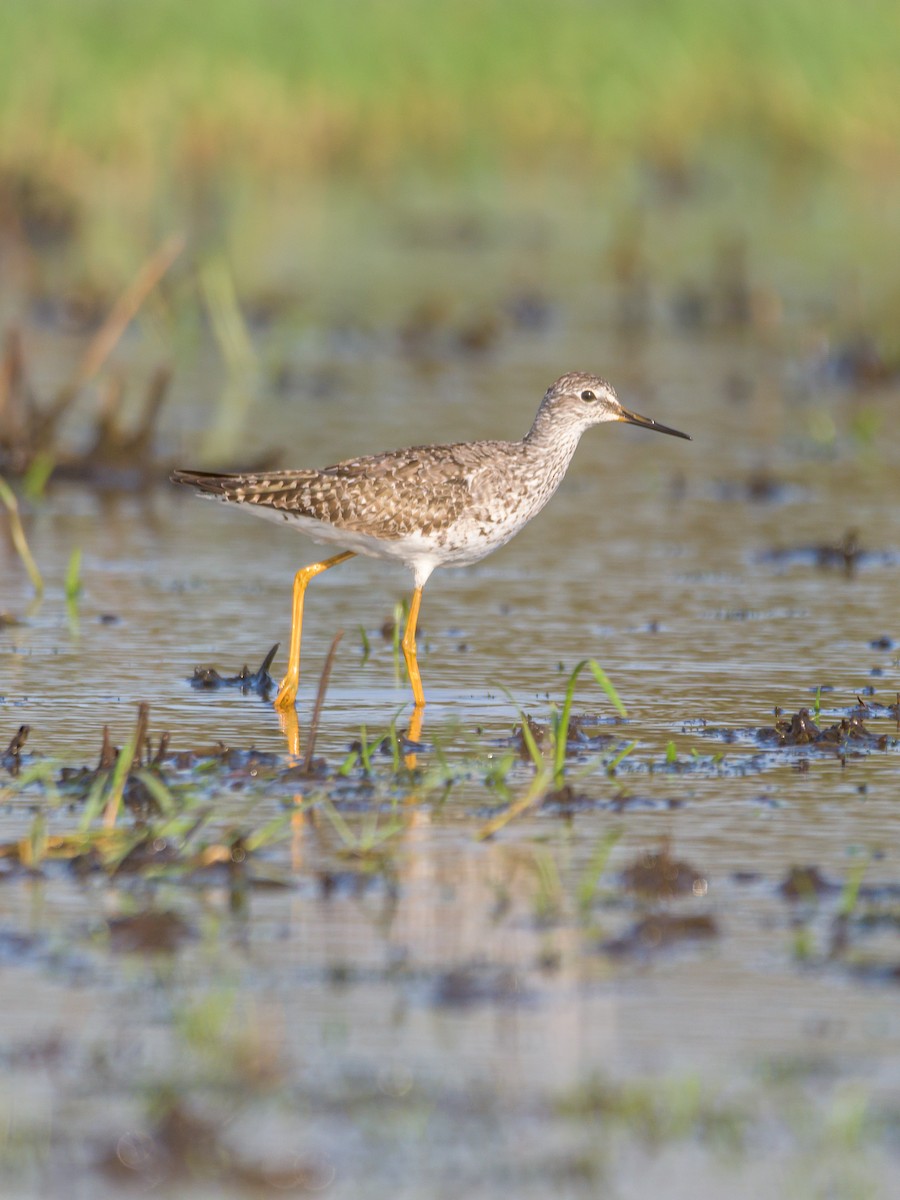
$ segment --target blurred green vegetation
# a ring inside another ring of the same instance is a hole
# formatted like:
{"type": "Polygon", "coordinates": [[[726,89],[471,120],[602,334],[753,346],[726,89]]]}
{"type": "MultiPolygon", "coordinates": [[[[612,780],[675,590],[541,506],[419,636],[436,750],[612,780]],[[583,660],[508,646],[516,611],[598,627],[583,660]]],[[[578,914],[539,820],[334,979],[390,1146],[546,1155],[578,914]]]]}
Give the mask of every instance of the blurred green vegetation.
{"type": "Polygon", "coordinates": [[[738,140],[767,155],[835,162],[880,173],[900,168],[900,9],[895,0],[868,0],[863,7],[838,0],[479,0],[145,0],[4,0],[0,22],[0,164],[39,163],[53,177],[100,173],[109,185],[143,188],[184,171],[236,170],[261,178],[278,171],[370,176],[402,169],[535,171],[550,168],[588,172],[633,156],[675,161],[721,139],[738,140]]]}
{"type": "MultiPolygon", "coordinates": [[[[302,244],[308,292],[323,306],[341,306],[377,273],[380,251],[399,230],[428,243],[443,206],[446,231],[503,227],[512,212],[556,215],[557,233],[579,263],[591,244],[628,274],[638,252],[649,260],[708,260],[710,229],[752,240],[763,227],[770,261],[821,266],[871,261],[896,234],[900,177],[900,7],[895,0],[694,0],[143,0],[6,0],[0,7],[0,239],[27,250],[13,276],[30,291],[53,297],[75,282],[88,306],[105,304],[173,229],[183,233],[198,261],[224,252],[240,289],[297,288],[298,264],[283,248],[302,244]]],[[[384,266],[376,301],[384,307],[396,270],[384,266]]]]}

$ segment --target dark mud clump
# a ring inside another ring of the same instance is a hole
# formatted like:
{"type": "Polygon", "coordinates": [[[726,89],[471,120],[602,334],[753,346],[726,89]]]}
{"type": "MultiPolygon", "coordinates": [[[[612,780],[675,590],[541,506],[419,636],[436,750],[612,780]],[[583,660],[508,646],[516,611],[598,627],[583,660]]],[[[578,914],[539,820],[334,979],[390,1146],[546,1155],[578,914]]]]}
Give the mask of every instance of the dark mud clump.
{"type": "Polygon", "coordinates": [[[798,489],[787,482],[778,478],[765,468],[760,467],[742,479],[720,480],[714,485],[716,498],[723,501],[738,501],[759,504],[782,504],[797,496],[798,489]]]}
{"type": "Polygon", "coordinates": [[[870,641],[869,645],[871,649],[886,651],[890,651],[894,649],[896,644],[890,636],[883,635],[870,641]]]}
{"type": "MultiPolygon", "coordinates": [[[[854,747],[886,750],[890,743],[886,735],[872,734],[858,715],[846,717],[826,728],[819,728],[805,707],[794,715],[777,719],[773,730],[768,731],[770,741],[780,746],[818,746],[824,748],[843,748],[854,747]]],[[[759,740],[766,740],[761,733],[759,740]]]]}
{"type": "Polygon", "coordinates": [[[758,562],[781,566],[803,566],[821,569],[837,569],[842,571],[847,578],[852,578],[860,567],[879,566],[894,566],[900,563],[900,554],[894,551],[872,551],[863,548],[857,530],[848,530],[839,541],[832,543],[827,542],[788,548],[774,547],[759,555],[758,562]]]}
{"type": "Polygon", "coordinates": [[[842,886],[827,879],[815,865],[811,866],[792,866],[778,889],[781,896],[790,901],[808,901],[840,892],[842,886]]]}
{"type": "Polygon", "coordinates": [[[142,912],[109,919],[107,923],[110,949],[117,952],[152,954],[173,954],[186,939],[195,936],[192,928],[176,911],[148,909],[142,912]]]}
{"type": "MultiPolygon", "coordinates": [[[[525,761],[533,761],[535,749],[542,757],[552,753],[554,746],[554,732],[550,723],[538,721],[526,712],[523,723],[515,725],[509,737],[498,740],[497,745],[511,748],[525,761]]],[[[611,719],[601,717],[591,713],[572,714],[568,723],[566,738],[566,755],[577,755],[589,752],[598,752],[609,748],[617,739],[612,735],[597,732],[599,727],[609,724],[611,719]]]]}
{"type": "Polygon", "coordinates": [[[750,744],[777,749],[799,748],[842,755],[893,750],[898,744],[898,739],[885,733],[872,732],[863,720],[887,717],[898,718],[898,704],[880,704],[874,700],[864,701],[857,696],[856,705],[836,709],[845,714],[837,721],[827,726],[821,725],[808,708],[800,708],[795,714],[787,715],[776,708],[776,718],[773,726],[740,729],[708,728],[701,731],[703,736],[731,744],[750,744]]]}
{"type": "Polygon", "coordinates": [[[0,764],[14,777],[19,775],[21,767],[21,752],[31,728],[27,725],[22,725],[12,738],[7,748],[0,758],[0,764]]]}
{"type": "Polygon", "coordinates": [[[900,373],[900,364],[884,355],[874,339],[869,334],[860,334],[831,347],[811,364],[810,374],[814,383],[823,382],[830,385],[855,389],[879,386],[895,381],[900,373]]]}
{"type": "Polygon", "coordinates": [[[434,984],[431,999],[436,1006],[455,1008],[466,1008],[481,1004],[497,1004],[506,1005],[520,1003],[528,998],[518,974],[510,969],[486,963],[477,963],[455,967],[439,974],[434,984]]]}
{"type": "Polygon", "coordinates": [[[279,648],[278,642],[269,651],[259,668],[252,673],[246,663],[236,676],[222,676],[215,667],[196,667],[189,681],[192,687],[199,690],[214,690],[229,687],[238,687],[243,694],[255,693],[265,700],[269,699],[276,685],[268,672],[279,648]]]}
{"type": "Polygon", "coordinates": [[[900,980],[900,951],[896,948],[900,931],[900,885],[894,882],[866,884],[862,880],[868,864],[861,860],[841,882],[829,879],[817,865],[792,866],[778,888],[779,895],[792,906],[792,926],[798,934],[797,954],[805,967],[840,968],[856,979],[871,983],[896,985],[900,980]],[[873,934],[876,938],[873,946],[869,940],[873,934]]]}
{"type": "Polygon", "coordinates": [[[234,1188],[254,1194],[322,1192],[332,1182],[334,1172],[325,1159],[292,1157],[290,1161],[263,1162],[248,1159],[227,1144],[226,1135],[232,1118],[220,1121],[201,1115],[179,1097],[170,1095],[158,1102],[156,1119],[149,1132],[129,1131],[101,1152],[96,1166],[119,1185],[132,1185],[137,1193],[197,1181],[207,1187],[218,1185],[231,1194],[234,1188]]]}
{"type": "Polygon", "coordinates": [[[70,799],[85,800],[92,796],[98,797],[113,786],[117,771],[122,771],[121,786],[121,798],[126,808],[138,814],[157,814],[161,811],[158,799],[154,792],[154,781],[166,788],[167,783],[161,766],[168,753],[169,733],[163,733],[154,749],[147,732],[148,710],[147,705],[141,705],[130,760],[124,768],[120,767],[121,754],[129,752],[113,745],[108,725],[103,727],[102,741],[96,767],[61,768],[57,781],[58,786],[70,799]]]}
{"type": "Polygon", "coordinates": [[[622,813],[638,811],[652,812],[661,811],[673,811],[685,807],[687,801],[681,798],[669,797],[654,797],[631,793],[627,789],[622,789],[610,800],[606,802],[601,806],[613,812],[622,813]]]}
{"type": "MultiPolygon", "coordinates": [[[[127,876],[204,885],[211,883],[229,888],[235,904],[247,888],[291,886],[290,878],[260,862],[259,854],[290,820],[291,810],[261,825],[223,825],[214,799],[223,786],[234,792],[258,783],[262,789],[287,775],[284,756],[219,746],[207,751],[171,752],[167,733],[154,746],[147,731],[148,708],[141,704],[134,734],[123,749],[115,747],[105,727],[96,767],[57,768],[39,761],[22,774],[17,786],[42,789],[71,806],[83,805],[77,828],[66,832],[49,831],[42,811],[35,816],[30,833],[0,844],[0,874],[3,878],[58,874],[60,868],[81,878],[99,874],[111,879],[127,876]]],[[[111,948],[169,952],[189,932],[170,914],[152,912],[109,922],[111,948]]]]}
{"type": "Polygon", "coordinates": [[[33,247],[58,250],[74,239],[82,226],[82,209],[74,195],[57,182],[27,165],[5,166],[0,171],[0,228],[6,238],[23,236],[33,247]]]}
{"type": "Polygon", "coordinates": [[[597,947],[600,952],[615,956],[648,955],[680,942],[705,940],[719,936],[716,920],[709,913],[690,911],[669,911],[670,903],[685,899],[706,897],[708,888],[707,879],[689,863],[673,857],[667,844],[659,849],[643,853],[626,866],[619,876],[621,888],[636,898],[642,907],[649,905],[651,911],[642,916],[621,934],[601,941],[597,947]]]}
{"type": "Polygon", "coordinates": [[[552,748],[552,734],[548,723],[538,721],[529,714],[525,712],[523,723],[515,725],[509,736],[498,740],[498,745],[513,749],[520,759],[526,762],[532,761],[535,749],[540,755],[548,755],[552,748]]]}
{"type": "Polygon", "coordinates": [[[604,952],[615,956],[652,953],[683,941],[707,940],[718,936],[719,930],[713,917],[708,914],[685,914],[657,913],[640,920],[621,936],[603,942],[599,948],[604,952]]]}
{"type": "Polygon", "coordinates": [[[653,900],[669,900],[680,896],[706,894],[706,878],[688,863],[672,857],[667,846],[657,851],[643,854],[633,861],[621,874],[621,884],[628,891],[653,900]]]}

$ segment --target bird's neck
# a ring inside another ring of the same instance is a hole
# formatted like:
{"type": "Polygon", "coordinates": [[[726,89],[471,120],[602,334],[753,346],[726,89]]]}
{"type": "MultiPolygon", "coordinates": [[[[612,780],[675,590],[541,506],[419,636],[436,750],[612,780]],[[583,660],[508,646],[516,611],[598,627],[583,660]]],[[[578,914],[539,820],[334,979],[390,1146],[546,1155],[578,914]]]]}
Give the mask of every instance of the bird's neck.
{"type": "Polygon", "coordinates": [[[561,478],[565,473],[578,445],[582,431],[579,427],[566,426],[552,420],[552,415],[542,408],[539,409],[532,426],[523,443],[529,456],[541,462],[545,469],[561,478]]]}

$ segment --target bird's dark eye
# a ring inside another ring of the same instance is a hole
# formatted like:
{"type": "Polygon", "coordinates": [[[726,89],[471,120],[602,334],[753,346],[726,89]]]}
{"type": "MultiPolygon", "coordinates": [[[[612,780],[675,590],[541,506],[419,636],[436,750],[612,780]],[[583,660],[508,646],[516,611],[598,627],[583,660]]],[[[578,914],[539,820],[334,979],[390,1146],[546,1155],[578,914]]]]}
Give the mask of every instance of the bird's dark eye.
{"type": "Polygon", "coordinates": [[[596,396],[594,392],[590,390],[583,390],[580,397],[584,401],[591,402],[596,400],[596,396]]]}

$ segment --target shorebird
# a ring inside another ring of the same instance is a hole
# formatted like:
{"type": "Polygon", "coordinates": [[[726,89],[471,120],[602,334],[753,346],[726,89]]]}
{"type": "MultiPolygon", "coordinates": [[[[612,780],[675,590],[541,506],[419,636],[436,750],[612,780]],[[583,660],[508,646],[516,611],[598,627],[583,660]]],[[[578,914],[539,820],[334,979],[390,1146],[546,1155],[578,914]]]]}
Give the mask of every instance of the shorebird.
{"type": "Polygon", "coordinates": [[[543,509],[562,482],[582,434],[591,426],[607,422],[623,422],[689,440],[688,435],[624,408],[611,385],[592,373],[572,372],[559,377],[545,394],[529,432],[520,441],[482,441],[412,447],[349,460],[321,469],[298,469],[249,474],[219,474],[177,469],[170,478],[206,496],[296,529],[318,543],[341,547],[341,553],[299,569],[294,578],[289,664],[274,703],[279,710],[293,709],[299,685],[303,609],[306,587],[315,576],[359,554],[403,563],[413,574],[414,588],[401,644],[417,711],[426,704],[416,654],[416,631],[423,589],[435,568],[473,564],[508,542],[543,509]]]}

